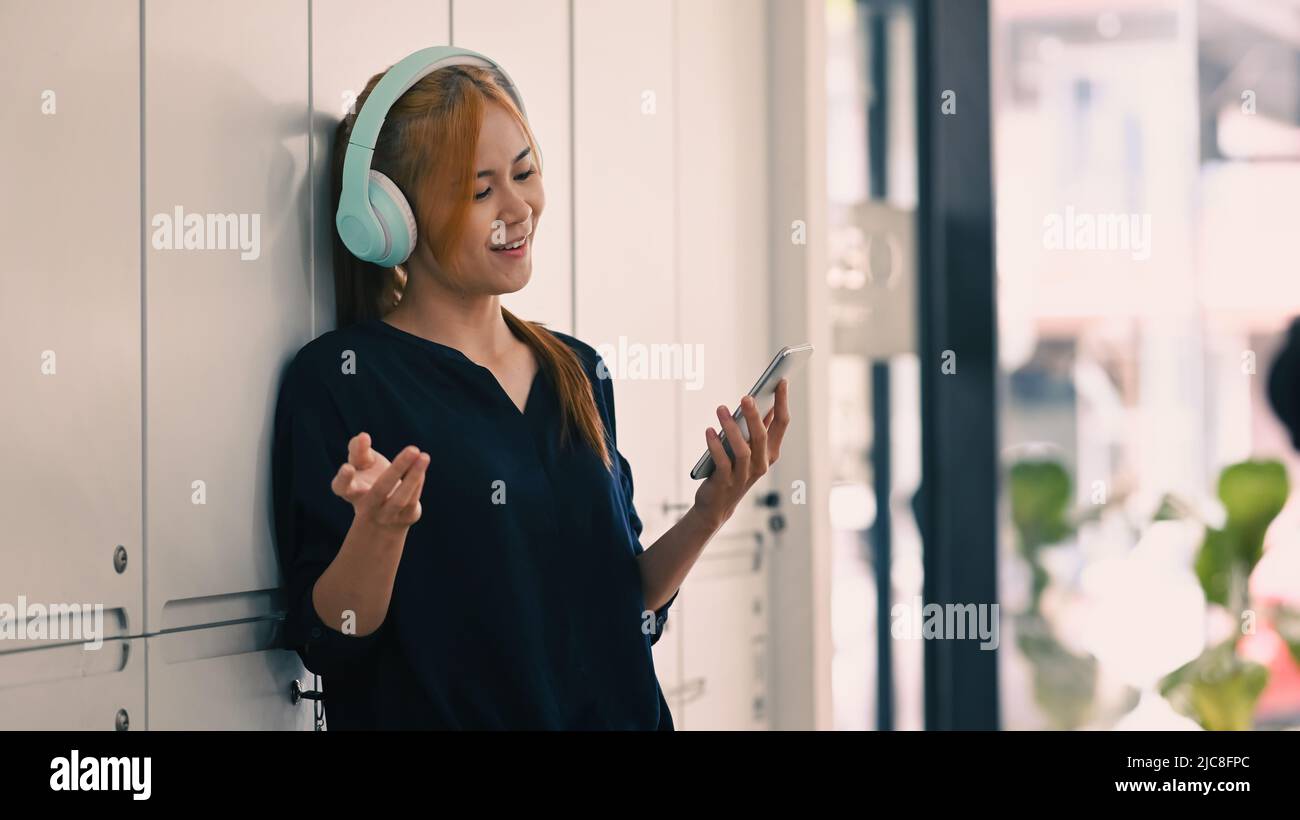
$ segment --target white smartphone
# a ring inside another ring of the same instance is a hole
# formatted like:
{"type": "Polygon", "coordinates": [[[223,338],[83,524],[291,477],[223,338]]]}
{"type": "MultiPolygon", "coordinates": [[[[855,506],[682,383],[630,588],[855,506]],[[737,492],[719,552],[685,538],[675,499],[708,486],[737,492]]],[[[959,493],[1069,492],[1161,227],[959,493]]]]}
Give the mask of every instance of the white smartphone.
{"type": "MultiPolygon", "coordinates": [[[[811,357],[814,347],[810,344],[802,344],[783,347],[776,355],[748,394],[755,399],[760,419],[764,417],[775,403],[775,391],[781,379],[792,375],[811,357]]],[[[711,453],[707,448],[690,473],[691,478],[696,480],[708,478],[714,472],[715,464],[711,453]]],[[[733,415],[746,441],[750,439],[746,417],[738,406],[733,415]]],[[[726,438],[725,429],[719,434],[726,454],[734,460],[734,454],[726,438]]]]}

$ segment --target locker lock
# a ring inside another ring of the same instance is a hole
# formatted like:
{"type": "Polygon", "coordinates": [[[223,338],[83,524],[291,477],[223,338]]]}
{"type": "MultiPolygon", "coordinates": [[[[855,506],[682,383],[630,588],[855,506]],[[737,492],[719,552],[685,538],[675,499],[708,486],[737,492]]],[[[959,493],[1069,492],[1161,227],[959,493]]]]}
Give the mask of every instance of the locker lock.
{"type": "Polygon", "coordinates": [[[114,552],[113,561],[115,570],[120,574],[124,572],[127,565],[127,553],[123,545],[117,545],[114,552]]]}
{"type": "Polygon", "coordinates": [[[119,709],[115,717],[115,731],[129,731],[129,715],[125,709],[119,709]]]}
{"type": "Polygon", "coordinates": [[[291,702],[296,705],[301,699],[315,700],[320,701],[323,696],[321,692],[317,690],[303,690],[302,686],[299,680],[296,679],[291,682],[290,693],[291,702]]]}

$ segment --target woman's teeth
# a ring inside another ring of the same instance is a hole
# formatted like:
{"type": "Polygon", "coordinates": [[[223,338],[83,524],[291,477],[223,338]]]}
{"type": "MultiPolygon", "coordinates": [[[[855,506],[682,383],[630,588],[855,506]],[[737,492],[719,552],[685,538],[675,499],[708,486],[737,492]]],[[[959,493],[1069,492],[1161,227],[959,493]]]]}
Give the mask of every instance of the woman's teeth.
{"type": "Polygon", "coordinates": [[[523,245],[527,239],[527,235],[513,244],[499,247],[494,247],[493,250],[498,250],[496,251],[517,249],[523,245]]]}

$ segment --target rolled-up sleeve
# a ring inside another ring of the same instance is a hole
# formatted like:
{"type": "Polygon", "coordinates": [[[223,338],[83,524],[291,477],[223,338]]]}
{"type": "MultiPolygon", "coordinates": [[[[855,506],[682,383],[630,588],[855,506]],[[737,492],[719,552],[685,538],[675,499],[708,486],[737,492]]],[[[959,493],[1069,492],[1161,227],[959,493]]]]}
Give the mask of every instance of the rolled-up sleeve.
{"type": "MultiPolygon", "coordinates": [[[[643,529],[643,523],[638,515],[633,502],[633,494],[634,486],[630,464],[618,449],[617,444],[614,396],[612,378],[600,376],[608,372],[598,355],[595,369],[597,385],[597,393],[603,400],[606,424],[608,425],[612,447],[612,456],[616,465],[625,500],[628,523],[634,535],[634,549],[637,555],[645,551],[640,539],[643,529]]],[[[658,641],[661,636],[667,620],[669,609],[679,594],[679,588],[663,606],[655,610],[655,622],[649,639],[652,646],[658,641]]]]}
{"type": "Polygon", "coordinates": [[[272,478],[276,544],[286,597],[285,646],[295,650],[309,670],[326,677],[345,675],[368,656],[388,633],[388,621],[366,636],[347,635],[327,625],[317,613],[312,598],[314,585],[337,555],[353,520],[353,507],[333,492],[330,485],[340,465],[346,460],[349,434],[343,417],[322,376],[312,371],[296,358],[284,372],[277,403],[272,444],[272,478]]]}

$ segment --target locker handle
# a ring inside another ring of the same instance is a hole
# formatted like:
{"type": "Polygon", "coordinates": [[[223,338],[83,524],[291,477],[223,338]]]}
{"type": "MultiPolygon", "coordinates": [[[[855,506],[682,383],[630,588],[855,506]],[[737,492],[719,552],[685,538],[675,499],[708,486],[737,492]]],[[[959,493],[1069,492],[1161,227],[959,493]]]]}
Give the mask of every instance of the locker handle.
{"type": "Polygon", "coordinates": [[[318,690],[303,690],[300,681],[296,679],[292,681],[290,688],[290,694],[291,702],[296,705],[301,699],[314,700],[323,700],[323,693],[318,690]]]}
{"type": "MultiPolygon", "coordinates": [[[[313,727],[316,732],[323,731],[324,723],[323,700],[323,692],[318,689],[304,690],[299,680],[293,679],[290,688],[290,695],[291,701],[295,705],[304,699],[314,701],[313,708],[313,727]]],[[[319,682],[319,675],[313,675],[314,680],[319,682]]]]}

